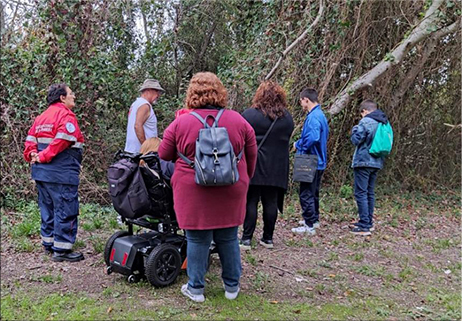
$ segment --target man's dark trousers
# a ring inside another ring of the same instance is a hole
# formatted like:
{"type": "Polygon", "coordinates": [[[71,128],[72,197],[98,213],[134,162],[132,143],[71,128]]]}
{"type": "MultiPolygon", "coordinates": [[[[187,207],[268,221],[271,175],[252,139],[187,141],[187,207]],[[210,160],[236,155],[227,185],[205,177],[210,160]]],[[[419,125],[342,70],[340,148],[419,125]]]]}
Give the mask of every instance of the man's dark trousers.
{"type": "Polygon", "coordinates": [[[319,222],[319,192],[321,180],[324,170],[316,170],[316,172],[312,183],[300,182],[300,192],[299,194],[301,206],[303,211],[302,215],[305,222],[309,227],[313,227],[313,223],[319,222]]]}
{"type": "Polygon", "coordinates": [[[359,219],[358,226],[362,228],[371,228],[373,225],[373,215],[375,203],[375,197],[374,193],[375,185],[376,180],[379,169],[370,167],[355,167],[354,170],[354,195],[357,203],[358,209],[359,219]]]}

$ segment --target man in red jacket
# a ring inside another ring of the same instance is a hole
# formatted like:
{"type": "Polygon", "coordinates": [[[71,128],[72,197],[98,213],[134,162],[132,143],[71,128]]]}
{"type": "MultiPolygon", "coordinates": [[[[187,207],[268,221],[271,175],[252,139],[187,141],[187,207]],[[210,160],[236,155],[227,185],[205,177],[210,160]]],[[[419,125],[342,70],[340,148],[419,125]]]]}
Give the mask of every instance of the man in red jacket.
{"type": "Polygon", "coordinates": [[[47,254],[53,254],[52,260],[60,262],[65,261],[73,262],[83,260],[83,254],[71,251],[76,238],[78,222],[77,217],[79,213],[78,188],[84,138],[78,125],[76,116],[71,110],[75,105],[75,95],[66,84],[52,84],[48,91],[47,100],[49,107],[40,115],[36,118],[28,133],[25,144],[24,159],[32,164],[32,177],[36,182],[38,193],[38,203],[42,218],[41,231],[42,243],[47,254]]]}

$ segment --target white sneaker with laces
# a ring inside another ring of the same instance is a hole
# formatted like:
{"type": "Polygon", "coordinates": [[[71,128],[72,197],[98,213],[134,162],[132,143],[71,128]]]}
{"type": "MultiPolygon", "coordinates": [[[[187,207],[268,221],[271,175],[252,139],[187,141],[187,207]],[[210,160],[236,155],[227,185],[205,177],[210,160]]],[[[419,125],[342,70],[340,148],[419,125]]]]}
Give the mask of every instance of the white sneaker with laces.
{"type": "Polygon", "coordinates": [[[188,287],[188,284],[184,284],[181,288],[181,290],[182,294],[194,301],[197,302],[201,303],[205,301],[205,296],[202,294],[195,294],[191,293],[188,287]]]}
{"type": "Polygon", "coordinates": [[[236,292],[231,292],[225,291],[225,297],[230,300],[232,300],[236,299],[240,291],[240,287],[239,286],[236,292]]]}
{"type": "Polygon", "coordinates": [[[309,226],[305,224],[305,225],[296,228],[292,228],[292,232],[298,234],[302,234],[306,233],[311,235],[315,235],[316,233],[316,231],[314,227],[309,227],[309,226]]]}
{"type": "MultiPolygon", "coordinates": [[[[317,222],[313,224],[313,228],[317,229],[320,228],[320,224],[321,223],[317,222]]],[[[300,226],[301,224],[302,226],[305,225],[305,221],[304,220],[301,220],[298,222],[300,226]]]]}

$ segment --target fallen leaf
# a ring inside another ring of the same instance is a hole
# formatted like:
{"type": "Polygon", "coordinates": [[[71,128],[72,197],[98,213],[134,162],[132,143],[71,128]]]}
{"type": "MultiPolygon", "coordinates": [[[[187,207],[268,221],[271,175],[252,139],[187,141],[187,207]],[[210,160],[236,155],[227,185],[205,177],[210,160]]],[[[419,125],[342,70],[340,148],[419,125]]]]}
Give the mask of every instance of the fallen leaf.
{"type": "Polygon", "coordinates": [[[113,309],[114,308],[110,307],[107,309],[107,314],[109,314],[113,309]]]}
{"type": "Polygon", "coordinates": [[[274,300],[269,302],[272,304],[278,304],[278,301],[274,300]]]}
{"type": "Polygon", "coordinates": [[[335,278],[337,276],[334,274],[329,274],[328,276],[331,278],[335,278]]]}

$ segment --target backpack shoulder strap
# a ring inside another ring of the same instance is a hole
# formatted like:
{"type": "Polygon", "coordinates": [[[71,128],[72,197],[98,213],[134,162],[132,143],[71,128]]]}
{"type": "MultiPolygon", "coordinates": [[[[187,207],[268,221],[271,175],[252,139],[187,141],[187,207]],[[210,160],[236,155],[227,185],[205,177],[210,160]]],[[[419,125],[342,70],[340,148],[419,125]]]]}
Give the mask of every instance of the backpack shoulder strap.
{"type": "MultiPolygon", "coordinates": [[[[199,114],[193,111],[191,112],[190,113],[190,114],[197,118],[204,126],[205,128],[209,128],[210,126],[207,124],[206,119],[202,118],[199,114]]],[[[207,118],[209,117],[208,115],[207,118]]]]}
{"type": "Polygon", "coordinates": [[[224,112],[225,108],[221,108],[223,109],[220,109],[216,117],[215,118],[214,127],[218,127],[218,122],[224,112]]]}
{"type": "Polygon", "coordinates": [[[178,151],[179,152],[177,152],[181,159],[185,161],[191,168],[194,168],[194,162],[187,158],[185,155],[178,151]]]}

